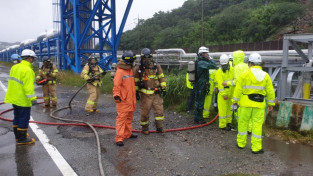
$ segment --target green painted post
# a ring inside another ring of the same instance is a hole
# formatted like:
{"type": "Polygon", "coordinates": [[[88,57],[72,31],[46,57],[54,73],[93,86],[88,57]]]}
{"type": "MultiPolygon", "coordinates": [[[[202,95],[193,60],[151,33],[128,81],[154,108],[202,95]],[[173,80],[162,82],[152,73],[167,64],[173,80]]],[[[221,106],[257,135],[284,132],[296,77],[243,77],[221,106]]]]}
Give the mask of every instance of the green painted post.
{"type": "Polygon", "coordinates": [[[306,106],[304,110],[302,121],[300,128],[300,131],[307,130],[313,130],[313,106],[306,106]]]}
{"type": "Polygon", "coordinates": [[[292,102],[289,102],[284,101],[280,102],[280,105],[277,119],[276,124],[276,126],[280,127],[284,127],[287,128],[289,124],[290,115],[292,110],[292,102]]]}

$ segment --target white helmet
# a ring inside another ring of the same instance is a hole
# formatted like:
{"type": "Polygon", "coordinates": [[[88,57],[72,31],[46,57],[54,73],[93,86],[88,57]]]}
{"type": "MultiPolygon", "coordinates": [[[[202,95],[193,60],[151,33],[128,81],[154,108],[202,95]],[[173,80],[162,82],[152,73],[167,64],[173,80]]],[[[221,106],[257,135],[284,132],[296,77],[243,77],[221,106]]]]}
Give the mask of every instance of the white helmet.
{"type": "Polygon", "coordinates": [[[254,63],[261,63],[262,61],[260,54],[256,53],[254,53],[250,55],[248,61],[254,63]]]}
{"type": "Polygon", "coordinates": [[[33,51],[29,49],[24,49],[22,52],[21,57],[32,57],[37,58],[37,57],[34,51],[33,51]]]}
{"type": "Polygon", "coordinates": [[[201,55],[203,53],[209,53],[209,48],[202,46],[201,46],[198,51],[198,55],[201,55]]]}
{"type": "Polygon", "coordinates": [[[221,55],[219,60],[221,65],[223,65],[228,64],[229,60],[229,57],[225,54],[223,54],[221,55]]]}

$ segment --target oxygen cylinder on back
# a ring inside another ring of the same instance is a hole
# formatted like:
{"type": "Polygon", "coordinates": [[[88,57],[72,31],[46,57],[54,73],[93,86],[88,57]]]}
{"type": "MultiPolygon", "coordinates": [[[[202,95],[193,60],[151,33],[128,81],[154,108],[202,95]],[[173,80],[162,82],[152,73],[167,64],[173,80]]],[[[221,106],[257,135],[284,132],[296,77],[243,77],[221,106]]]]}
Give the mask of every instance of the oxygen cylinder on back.
{"type": "Polygon", "coordinates": [[[190,61],[189,63],[188,61],[188,74],[189,72],[188,76],[188,80],[193,83],[194,81],[195,83],[195,62],[194,61],[190,61]]]}
{"type": "Polygon", "coordinates": [[[115,75],[116,69],[116,63],[112,63],[111,67],[111,71],[110,74],[112,81],[115,75]]]}

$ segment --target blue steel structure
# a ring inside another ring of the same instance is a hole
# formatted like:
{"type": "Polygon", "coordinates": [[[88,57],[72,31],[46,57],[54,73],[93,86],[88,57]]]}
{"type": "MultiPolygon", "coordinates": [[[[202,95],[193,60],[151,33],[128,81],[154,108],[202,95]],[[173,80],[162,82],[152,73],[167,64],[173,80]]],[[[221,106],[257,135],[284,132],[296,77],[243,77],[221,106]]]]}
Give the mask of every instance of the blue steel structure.
{"type": "Polygon", "coordinates": [[[109,63],[113,62],[117,63],[117,49],[133,0],[129,0],[118,32],[117,33],[116,12],[116,0],[60,0],[61,14],[61,35],[62,43],[61,47],[62,53],[62,58],[61,68],[66,70],[69,66],[75,72],[81,72],[82,61],[88,59],[88,55],[92,53],[99,53],[100,57],[99,63],[102,68],[109,69],[109,63]],[[99,45],[99,49],[95,49],[95,45],[96,41],[99,45]],[[104,54],[107,54],[106,58],[104,54]]]}
{"type": "Polygon", "coordinates": [[[39,57],[41,62],[43,56],[53,56],[58,58],[58,67],[61,69],[67,69],[71,68],[75,73],[80,73],[82,69],[82,64],[87,60],[89,55],[93,53],[98,53],[100,57],[99,63],[102,68],[107,70],[110,69],[110,63],[117,63],[117,50],[122,34],[126,22],[133,0],[124,0],[127,4],[119,29],[117,29],[116,16],[116,0],[60,0],[52,5],[58,6],[60,15],[59,14],[60,19],[53,22],[61,24],[61,29],[55,36],[48,38],[44,41],[31,42],[17,48],[4,50],[0,52],[0,60],[9,62],[11,54],[21,54],[22,50],[27,48],[34,50],[39,57]],[[100,47],[95,48],[96,44],[100,47]]]}

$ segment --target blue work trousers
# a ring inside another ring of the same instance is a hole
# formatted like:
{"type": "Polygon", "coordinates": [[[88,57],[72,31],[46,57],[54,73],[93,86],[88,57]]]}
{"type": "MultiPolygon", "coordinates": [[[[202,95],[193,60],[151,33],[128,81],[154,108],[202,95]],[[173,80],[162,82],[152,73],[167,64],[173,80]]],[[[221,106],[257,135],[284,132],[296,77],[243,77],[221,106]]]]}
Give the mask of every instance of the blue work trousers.
{"type": "Polygon", "coordinates": [[[30,117],[30,115],[31,107],[23,107],[15,105],[13,105],[14,110],[14,114],[13,125],[17,125],[19,129],[20,128],[28,128],[30,117]]]}
{"type": "Polygon", "coordinates": [[[195,95],[194,94],[194,90],[192,89],[190,89],[190,95],[188,100],[187,111],[191,111],[191,110],[194,100],[195,95]]]}

